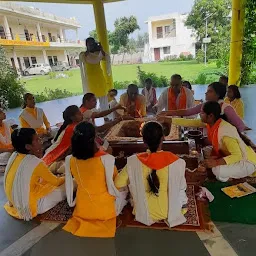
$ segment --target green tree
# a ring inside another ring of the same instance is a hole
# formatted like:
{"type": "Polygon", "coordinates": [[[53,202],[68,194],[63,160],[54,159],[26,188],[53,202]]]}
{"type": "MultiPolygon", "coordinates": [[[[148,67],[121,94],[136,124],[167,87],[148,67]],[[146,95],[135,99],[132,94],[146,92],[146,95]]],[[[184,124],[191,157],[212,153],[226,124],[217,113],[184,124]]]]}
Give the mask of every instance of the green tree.
{"type": "MultiPolygon", "coordinates": [[[[99,41],[96,29],[93,30],[89,32],[89,36],[94,38],[96,41],[99,41]]],[[[109,31],[107,31],[108,37],[109,39],[111,36],[111,32],[109,31]]]]}
{"type": "Polygon", "coordinates": [[[230,22],[231,4],[231,0],[210,0],[212,1],[204,0],[195,0],[194,4],[186,22],[186,25],[192,27],[197,38],[198,42],[202,43],[202,39],[206,36],[206,17],[208,17],[207,21],[208,23],[207,28],[207,32],[209,38],[210,36],[212,40],[210,44],[208,44],[208,48],[207,52],[208,58],[221,58],[219,49],[226,46],[230,44],[230,22]]]}
{"type": "Polygon", "coordinates": [[[149,36],[147,32],[143,34],[141,34],[139,33],[136,39],[136,47],[139,48],[144,48],[145,44],[148,43],[149,39],[149,36]]]}
{"type": "Polygon", "coordinates": [[[4,48],[0,45],[0,92],[1,100],[0,104],[3,105],[7,104],[8,106],[6,107],[12,108],[21,106],[23,95],[25,91],[23,84],[18,80],[16,72],[10,65],[6,57],[4,48]]]}
{"type": "Polygon", "coordinates": [[[122,46],[122,48],[127,48],[129,41],[129,36],[135,31],[140,28],[137,22],[137,18],[135,16],[131,16],[129,17],[123,17],[116,19],[115,23],[114,24],[115,28],[111,36],[110,41],[112,48],[114,52],[118,52],[122,46]]]}
{"type": "MultiPolygon", "coordinates": [[[[108,36],[110,47],[111,53],[116,54],[120,52],[129,52],[129,45],[128,47],[129,41],[129,36],[135,31],[140,28],[137,22],[137,18],[135,16],[132,16],[128,17],[121,17],[115,20],[114,25],[115,28],[113,32],[108,31],[108,36]]],[[[98,40],[96,29],[89,32],[90,36],[96,38],[94,39],[98,40]]]]}
{"type": "Polygon", "coordinates": [[[241,83],[242,85],[255,83],[256,79],[256,24],[255,20],[256,14],[256,1],[254,0],[247,0],[245,8],[245,25],[244,34],[243,51],[241,67],[242,67],[241,78],[241,83]]]}

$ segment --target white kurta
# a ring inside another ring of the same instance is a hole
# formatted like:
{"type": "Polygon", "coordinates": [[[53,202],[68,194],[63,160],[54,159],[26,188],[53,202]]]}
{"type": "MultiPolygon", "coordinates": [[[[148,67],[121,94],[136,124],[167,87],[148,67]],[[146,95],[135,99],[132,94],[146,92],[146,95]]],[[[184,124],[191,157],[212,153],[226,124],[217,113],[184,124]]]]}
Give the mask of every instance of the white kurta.
{"type": "MultiPolygon", "coordinates": [[[[168,111],[168,92],[169,88],[166,88],[162,93],[159,98],[157,104],[155,106],[157,107],[157,111],[158,113],[164,110],[168,111]]],[[[186,101],[186,109],[191,108],[195,106],[195,102],[193,94],[190,89],[184,88],[185,90],[187,103],[186,101]]],[[[179,94],[176,101],[176,104],[178,107],[180,99],[180,94],[179,94]]]]}
{"type": "Polygon", "coordinates": [[[236,128],[230,124],[225,121],[222,121],[218,130],[218,140],[219,148],[222,148],[222,141],[223,137],[228,137],[235,138],[237,141],[241,150],[243,159],[239,162],[231,165],[223,165],[212,168],[212,170],[217,179],[223,182],[227,181],[231,178],[238,179],[246,177],[251,175],[256,171],[256,167],[255,164],[250,162],[247,157],[246,145],[239,135],[236,128]]]}
{"type": "MultiPolygon", "coordinates": [[[[169,167],[168,195],[168,223],[170,227],[173,227],[185,223],[186,219],[182,213],[182,206],[187,204],[187,200],[186,191],[187,186],[185,178],[185,168],[186,164],[184,160],[179,159],[172,163],[169,167]]],[[[143,173],[142,164],[139,160],[135,154],[127,159],[127,170],[129,178],[130,183],[129,188],[132,195],[135,206],[136,213],[135,218],[138,221],[148,226],[152,225],[155,221],[151,219],[147,202],[145,189],[143,181],[143,173]]]]}
{"type": "Polygon", "coordinates": [[[28,123],[31,128],[36,129],[40,128],[44,125],[43,114],[44,114],[43,109],[39,108],[36,108],[37,112],[37,118],[36,118],[29,113],[28,113],[26,109],[23,109],[20,116],[28,123]]]}

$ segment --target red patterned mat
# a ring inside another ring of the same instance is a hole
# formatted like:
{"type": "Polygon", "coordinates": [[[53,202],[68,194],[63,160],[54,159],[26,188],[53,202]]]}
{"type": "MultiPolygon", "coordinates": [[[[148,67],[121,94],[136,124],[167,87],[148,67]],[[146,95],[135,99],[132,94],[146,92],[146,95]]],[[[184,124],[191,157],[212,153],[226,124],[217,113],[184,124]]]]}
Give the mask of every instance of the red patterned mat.
{"type": "MultiPolygon", "coordinates": [[[[209,216],[206,210],[208,205],[196,199],[196,192],[197,188],[193,185],[188,185],[187,189],[188,203],[188,211],[185,216],[187,220],[184,224],[171,229],[171,230],[192,231],[211,231],[212,227],[209,216]]],[[[134,216],[132,213],[132,207],[125,207],[123,214],[119,218],[122,222],[121,226],[126,227],[132,227],[160,229],[170,230],[170,228],[163,222],[156,223],[150,226],[150,227],[135,221],[134,216]]]]}
{"type": "MultiPolygon", "coordinates": [[[[204,209],[208,206],[203,203],[197,200],[195,195],[196,191],[196,187],[193,185],[188,185],[187,191],[188,201],[188,211],[185,216],[187,218],[187,222],[185,224],[176,227],[171,230],[196,231],[204,231],[212,229],[210,224],[209,226],[209,218],[204,209]]],[[[38,216],[39,221],[49,221],[62,223],[66,223],[68,219],[72,216],[73,208],[69,207],[66,201],[63,201],[53,208],[44,214],[38,216]]],[[[122,215],[118,217],[119,221],[116,222],[123,227],[138,227],[142,228],[165,229],[169,229],[167,225],[163,222],[157,223],[149,227],[142,224],[134,220],[134,216],[132,214],[132,210],[131,206],[127,206],[124,210],[122,215]]]]}

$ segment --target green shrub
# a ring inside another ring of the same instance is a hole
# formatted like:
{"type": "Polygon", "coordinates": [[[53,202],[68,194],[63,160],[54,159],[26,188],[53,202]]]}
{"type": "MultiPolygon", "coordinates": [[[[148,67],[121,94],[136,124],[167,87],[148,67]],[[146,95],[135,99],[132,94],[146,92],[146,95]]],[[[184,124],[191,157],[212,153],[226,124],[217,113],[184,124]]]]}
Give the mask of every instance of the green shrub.
{"type": "Polygon", "coordinates": [[[167,87],[169,84],[169,79],[167,77],[160,75],[162,76],[158,76],[154,73],[146,72],[141,70],[140,66],[137,67],[138,85],[140,87],[144,87],[145,81],[147,78],[151,78],[155,87],[167,87]]]}
{"type": "Polygon", "coordinates": [[[187,60],[187,58],[182,52],[179,57],[179,60],[183,61],[187,60]]]}
{"type": "Polygon", "coordinates": [[[201,49],[199,49],[196,54],[196,59],[197,63],[203,63],[204,61],[204,56],[205,54],[203,50],[201,49]]]}
{"type": "Polygon", "coordinates": [[[48,101],[52,100],[65,98],[70,97],[76,95],[70,92],[65,89],[63,90],[59,89],[55,89],[55,90],[45,88],[44,92],[42,92],[39,94],[34,95],[35,97],[36,102],[41,102],[48,101]]]}
{"type": "Polygon", "coordinates": [[[128,81],[114,81],[114,88],[117,89],[125,89],[129,86],[128,85],[132,83],[138,85],[138,81],[135,80],[130,82],[128,81]]]}
{"type": "Polygon", "coordinates": [[[24,85],[18,78],[16,73],[10,65],[6,57],[4,49],[1,45],[0,47],[0,94],[2,101],[6,102],[9,108],[13,108],[21,106],[22,101],[24,92],[25,92],[24,85]]]}
{"type": "Polygon", "coordinates": [[[51,71],[50,73],[49,71],[48,77],[49,75],[49,79],[55,79],[56,77],[56,73],[51,71]]]}
{"type": "Polygon", "coordinates": [[[68,70],[70,71],[64,71],[63,73],[67,75],[68,77],[72,77],[74,75],[72,71],[68,70]]]}
{"type": "Polygon", "coordinates": [[[194,84],[202,84],[202,85],[206,84],[207,79],[207,75],[204,73],[200,73],[196,79],[195,78],[194,84]]]}

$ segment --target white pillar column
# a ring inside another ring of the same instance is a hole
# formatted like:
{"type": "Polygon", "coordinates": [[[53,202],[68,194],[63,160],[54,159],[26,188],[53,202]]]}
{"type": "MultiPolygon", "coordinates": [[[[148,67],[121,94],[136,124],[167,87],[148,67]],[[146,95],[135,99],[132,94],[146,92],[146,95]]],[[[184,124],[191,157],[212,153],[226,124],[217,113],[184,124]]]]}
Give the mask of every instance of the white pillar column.
{"type": "Polygon", "coordinates": [[[15,65],[17,72],[19,72],[17,71],[21,72],[18,61],[17,56],[15,49],[14,47],[13,50],[13,57],[15,65]]]}
{"type": "Polygon", "coordinates": [[[41,30],[40,25],[38,22],[37,25],[36,25],[39,38],[39,41],[42,42],[43,42],[43,40],[41,30]]]}
{"type": "Polygon", "coordinates": [[[11,34],[7,18],[6,16],[3,17],[4,23],[4,28],[6,35],[6,39],[12,40],[11,34]]]}
{"type": "Polygon", "coordinates": [[[42,50],[45,64],[49,64],[48,58],[46,52],[46,50],[42,49],[44,50],[42,50]]]}
{"type": "Polygon", "coordinates": [[[63,40],[65,43],[66,39],[66,34],[64,29],[62,30],[63,36],[63,40]]]}
{"type": "Polygon", "coordinates": [[[63,29],[61,27],[59,31],[60,35],[60,41],[63,42],[64,42],[64,38],[63,29]]]}
{"type": "Polygon", "coordinates": [[[69,64],[67,56],[67,52],[68,51],[64,50],[64,63],[65,61],[68,65],[68,62],[69,64]]]}

